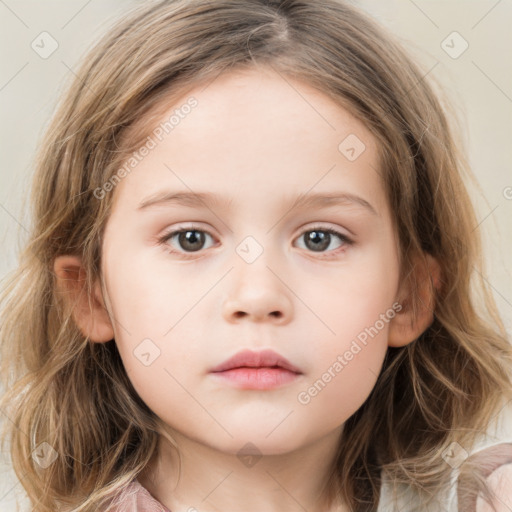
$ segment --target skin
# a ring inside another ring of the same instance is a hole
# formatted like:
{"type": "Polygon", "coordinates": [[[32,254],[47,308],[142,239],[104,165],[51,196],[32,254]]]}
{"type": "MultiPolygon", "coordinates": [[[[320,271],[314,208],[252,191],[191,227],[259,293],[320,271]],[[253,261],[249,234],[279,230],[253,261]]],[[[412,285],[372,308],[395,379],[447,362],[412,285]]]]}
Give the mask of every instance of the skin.
{"type": "MultiPolygon", "coordinates": [[[[176,452],[161,437],[158,455],[139,481],[170,510],[230,511],[326,511],[319,498],[344,422],[363,404],[374,386],[388,346],[402,346],[416,339],[432,322],[428,287],[420,291],[426,306],[414,322],[405,306],[305,405],[296,397],[318,380],[366,327],[372,326],[395,302],[403,303],[409,291],[399,280],[398,243],[378,170],[377,142],[364,125],[327,97],[306,84],[281,77],[272,71],[259,69],[222,75],[206,88],[200,86],[170,106],[162,121],[193,95],[199,103],[114,189],[115,203],[105,231],[102,267],[104,287],[98,279],[93,312],[77,307],[74,317],[81,330],[95,343],[115,339],[129,378],[145,403],[157,414],[179,446],[184,466],[178,483],[176,452]],[[214,379],[208,370],[242,349],[275,349],[303,371],[295,381],[274,390],[240,390],[214,379]],[[137,211],[142,200],[162,190],[210,192],[227,197],[228,202],[205,208],[166,204],[137,211]],[[305,209],[292,208],[293,200],[302,193],[327,193],[336,191],[356,194],[372,204],[376,214],[355,203],[305,209]],[[157,238],[191,224],[207,233],[202,250],[187,253],[176,237],[160,245],[157,238]],[[350,245],[333,235],[328,248],[318,253],[307,243],[306,232],[314,227],[333,228],[353,241],[350,245]],[[337,147],[349,134],[356,134],[367,149],[352,162],[337,147]],[[253,237],[264,251],[251,264],[242,259],[236,249],[247,236],[253,237]],[[148,367],[133,355],[135,348],[148,337],[161,353],[148,367]],[[262,457],[250,467],[241,462],[237,453],[250,441],[262,457]]],[[[56,259],[55,270],[62,286],[76,290],[71,278],[81,267],[80,258],[64,255],[56,259]]],[[[428,270],[419,268],[426,275],[438,276],[438,264],[430,257],[428,270]]],[[[341,504],[332,510],[349,510],[341,504]]]]}

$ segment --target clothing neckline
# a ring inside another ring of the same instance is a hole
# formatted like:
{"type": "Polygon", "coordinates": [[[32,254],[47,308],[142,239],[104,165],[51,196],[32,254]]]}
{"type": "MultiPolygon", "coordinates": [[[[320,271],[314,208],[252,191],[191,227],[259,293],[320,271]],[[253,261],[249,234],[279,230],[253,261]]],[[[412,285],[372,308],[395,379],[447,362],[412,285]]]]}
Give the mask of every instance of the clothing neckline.
{"type": "Polygon", "coordinates": [[[136,492],[142,494],[143,498],[147,503],[147,504],[151,506],[151,512],[173,512],[166,507],[151,494],[148,489],[143,486],[136,477],[132,482],[133,487],[136,492]]]}

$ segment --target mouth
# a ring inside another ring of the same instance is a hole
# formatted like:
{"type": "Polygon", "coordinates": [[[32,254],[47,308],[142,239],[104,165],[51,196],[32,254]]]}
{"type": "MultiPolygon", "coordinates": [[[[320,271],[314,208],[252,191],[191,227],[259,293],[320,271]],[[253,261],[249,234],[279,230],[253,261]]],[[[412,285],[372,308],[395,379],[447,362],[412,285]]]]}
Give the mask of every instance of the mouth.
{"type": "Polygon", "coordinates": [[[291,372],[301,374],[301,370],[283,356],[272,350],[265,350],[257,352],[249,350],[242,350],[222,363],[211,369],[210,372],[220,372],[244,367],[251,368],[278,368],[290,371],[291,372]]]}
{"type": "Polygon", "coordinates": [[[248,350],[243,350],[214,368],[210,370],[210,374],[226,383],[241,389],[257,389],[262,390],[280,387],[297,379],[302,373],[299,368],[294,365],[281,355],[271,350],[267,350],[259,352],[255,352],[248,350]]]}

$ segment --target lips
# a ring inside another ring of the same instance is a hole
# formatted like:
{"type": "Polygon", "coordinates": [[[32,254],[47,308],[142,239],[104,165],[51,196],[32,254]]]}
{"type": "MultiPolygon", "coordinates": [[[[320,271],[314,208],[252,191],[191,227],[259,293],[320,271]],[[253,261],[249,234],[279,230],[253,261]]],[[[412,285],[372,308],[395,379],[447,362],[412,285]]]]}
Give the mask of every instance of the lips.
{"type": "Polygon", "coordinates": [[[257,352],[249,350],[244,350],[237,353],[233,356],[219,365],[211,369],[210,372],[221,372],[237,368],[241,368],[245,367],[250,368],[282,368],[298,374],[302,374],[302,372],[288,360],[273,350],[265,350],[257,352]]]}

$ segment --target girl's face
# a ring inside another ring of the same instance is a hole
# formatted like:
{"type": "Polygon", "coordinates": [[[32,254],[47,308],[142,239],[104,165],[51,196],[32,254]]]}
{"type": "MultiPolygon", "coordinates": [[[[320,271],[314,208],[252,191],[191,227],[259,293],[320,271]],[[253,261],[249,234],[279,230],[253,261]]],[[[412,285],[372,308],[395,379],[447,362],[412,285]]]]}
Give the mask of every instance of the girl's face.
{"type": "Polygon", "coordinates": [[[105,298],[114,328],[116,342],[131,382],[143,400],[171,429],[225,452],[236,453],[249,441],[263,454],[288,452],[336,431],[362,405],[376,382],[387,348],[389,323],[397,311],[399,275],[397,242],[379,173],[376,141],[367,128],[324,95],[301,82],[259,70],[221,75],[206,88],[198,88],[169,108],[130,167],[130,171],[114,188],[115,202],[104,236],[102,266],[105,298]],[[272,349],[287,359],[301,371],[286,383],[266,389],[242,388],[210,370],[243,349],[255,351],[272,349]],[[293,205],[301,196],[311,197],[307,203],[293,205]],[[183,193],[181,202],[164,197],[183,193]],[[165,236],[184,228],[183,235],[165,236]],[[326,196],[342,197],[327,201],[326,196]]]}

